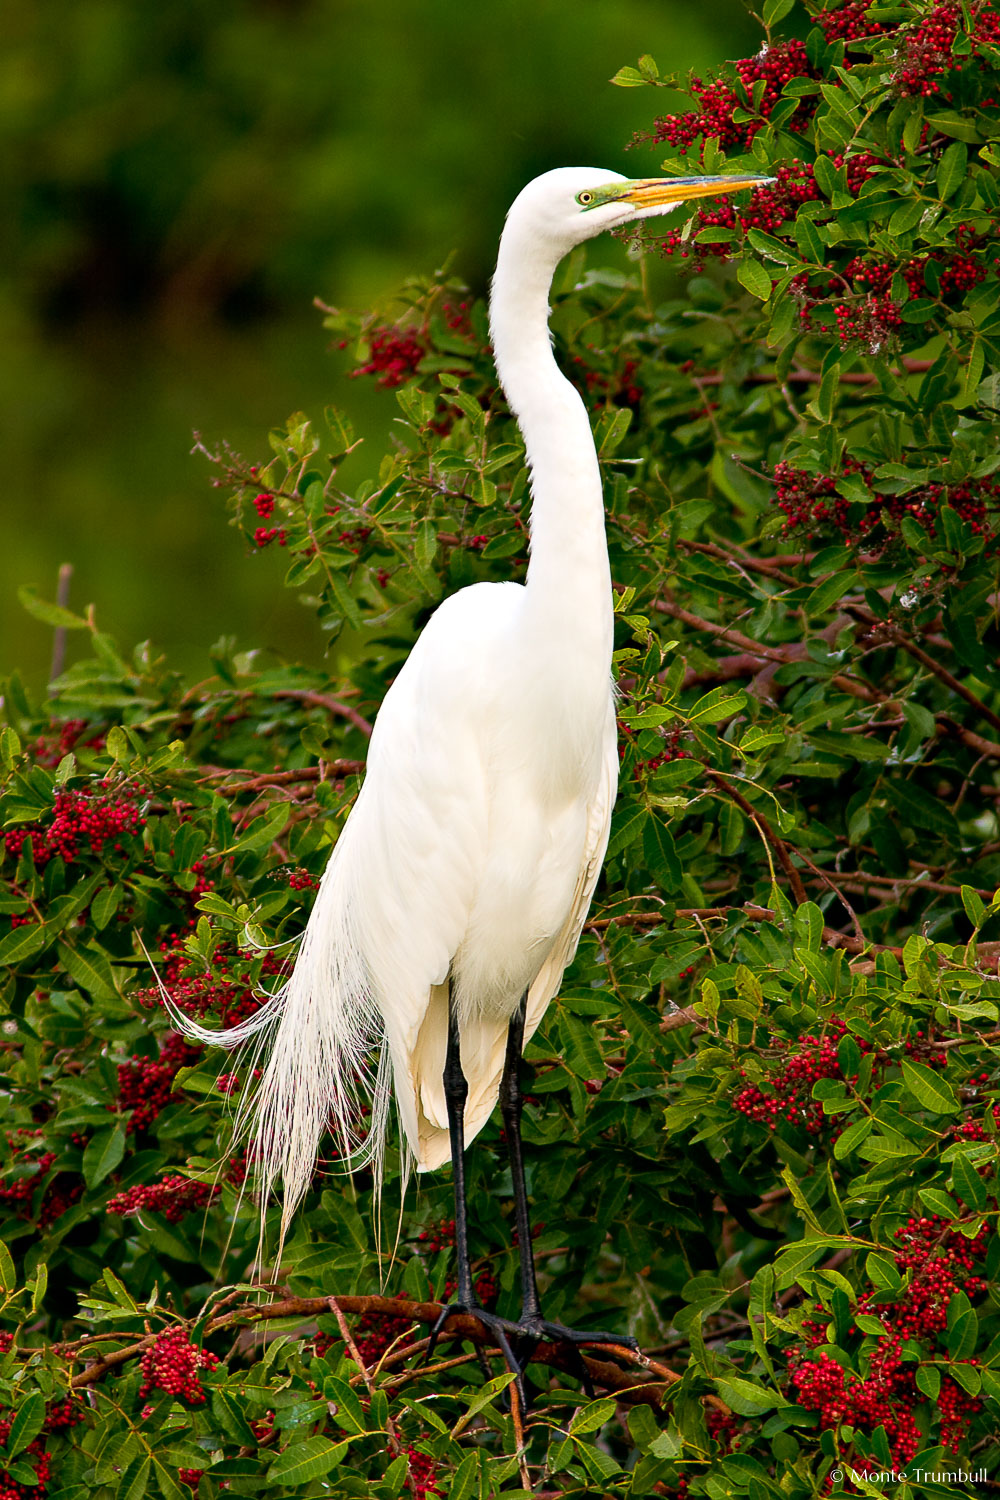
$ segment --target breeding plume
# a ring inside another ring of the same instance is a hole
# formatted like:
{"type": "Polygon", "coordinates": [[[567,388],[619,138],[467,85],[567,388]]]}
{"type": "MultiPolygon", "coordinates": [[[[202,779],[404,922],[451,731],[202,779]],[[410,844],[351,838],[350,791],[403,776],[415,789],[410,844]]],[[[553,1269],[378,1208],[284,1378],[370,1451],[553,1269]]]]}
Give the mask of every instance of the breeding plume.
{"type": "Polygon", "coordinates": [[[482,583],[461,590],[437,608],[385,698],[372,735],[364,785],[329,860],[291,977],[280,992],[249,1020],[223,1033],[208,1032],[175,1012],[178,1025],[201,1041],[252,1045],[264,1077],[242,1113],[262,1192],[284,1185],[282,1236],[310,1181],[320,1141],[333,1122],[342,1153],[380,1168],[391,1097],[419,1172],[454,1162],[458,1283],[454,1310],[472,1311],[494,1334],[518,1374],[539,1338],[623,1342],[619,1336],[565,1328],[542,1319],[535,1280],[520,1133],[519,1062],[574,953],[606,849],[618,766],[611,680],[613,608],[599,465],[585,405],[554,359],[548,329],[548,293],[556,264],[579,242],[696,197],[726,193],[769,180],[750,176],[631,180],[598,168],[549,171],[524,187],[508,213],[492,287],[490,321],[498,377],[524,437],[532,482],[530,561],[525,583],[482,583]],[[522,1271],[523,1311],[517,1323],[485,1312],[475,1302],[467,1247],[463,1152],[490,1116],[499,1099],[511,1158],[522,1271]],[[357,1138],[362,1094],[373,1100],[367,1137],[357,1138]]]}

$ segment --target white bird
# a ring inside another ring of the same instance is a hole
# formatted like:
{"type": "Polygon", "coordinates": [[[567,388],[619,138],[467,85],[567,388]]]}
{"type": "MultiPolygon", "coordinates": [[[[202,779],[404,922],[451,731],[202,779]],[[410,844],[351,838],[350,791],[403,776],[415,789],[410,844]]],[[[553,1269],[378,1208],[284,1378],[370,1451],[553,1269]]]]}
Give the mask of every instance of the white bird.
{"type": "Polygon", "coordinates": [[[229,1047],[253,1041],[255,1062],[266,1054],[262,1080],[240,1116],[265,1202],[280,1176],[284,1189],[281,1241],[311,1179],[322,1136],[332,1127],[345,1157],[373,1163],[379,1181],[391,1096],[418,1172],[454,1162],[458,1283],[453,1311],[469,1311],[492,1330],[517,1377],[539,1337],[622,1344],[622,1336],[569,1329],[542,1319],[535,1279],[520,1133],[519,1062],[575,951],[606,850],[618,765],[612,683],[613,604],[599,464],[586,407],[553,356],[548,326],[549,287],[559,260],[579,242],[699,196],[723,194],[770,180],[752,175],[632,180],[602,169],[566,168],[547,172],[525,186],[508,213],[491,292],[490,325],[498,378],[523,434],[531,477],[530,559],[525,583],[482,583],[463,589],[439,605],[386,695],[372,733],[365,782],[327,865],[292,973],[284,988],[253,1017],[224,1033],[207,1031],[172,1008],[176,1023],[190,1036],[229,1047]],[[523,1309],[516,1323],[483,1311],[474,1295],[468,1250],[462,1153],[490,1116],[499,1097],[511,1158],[522,1273],[523,1309]],[[367,1136],[359,1141],[360,1102],[367,1090],[373,1103],[367,1136]]]}

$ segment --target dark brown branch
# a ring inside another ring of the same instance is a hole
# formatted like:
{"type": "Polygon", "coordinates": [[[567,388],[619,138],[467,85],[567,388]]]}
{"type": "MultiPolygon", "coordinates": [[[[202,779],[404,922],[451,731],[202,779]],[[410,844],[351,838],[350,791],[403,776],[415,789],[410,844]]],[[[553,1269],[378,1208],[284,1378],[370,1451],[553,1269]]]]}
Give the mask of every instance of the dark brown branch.
{"type": "MultiPolygon", "coordinates": [[[[785,383],[810,384],[820,382],[823,372],[795,366],[784,378],[785,383]]],[[[915,373],[923,373],[930,369],[932,361],[905,357],[901,361],[901,367],[890,372],[897,377],[915,373]]],[[[862,386],[869,386],[876,383],[878,377],[872,372],[848,372],[840,375],[840,383],[862,386]]],[[[741,384],[777,384],[777,376],[772,372],[761,371],[748,374],[742,378],[741,384]]],[[[720,373],[693,376],[695,385],[719,386],[732,377],[720,373]]]]}
{"type": "Polygon", "coordinates": [[[788,848],[773,830],[766,819],[721,773],[706,768],[706,774],[754,823],[777,855],[791,887],[796,903],[801,906],[808,898],[799,871],[792,862],[788,848]]]}
{"type": "MultiPolygon", "coordinates": [[[[785,648],[767,646],[733,628],[715,624],[685,609],[668,599],[655,600],[654,608],[697,630],[727,641],[761,660],[783,665],[793,658],[793,647],[799,643],[790,643],[785,648]]],[[[832,677],[830,681],[847,693],[866,701],[879,701],[880,695],[863,682],[846,674],[841,673],[832,677]]]]}
{"type": "MultiPolygon", "coordinates": [[[[443,1307],[439,1303],[412,1302],[407,1299],[367,1295],[307,1298],[286,1296],[265,1304],[238,1306],[208,1321],[205,1331],[206,1338],[231,1327],[293,1317],[305,1320],[333,1311],[336,1315],[374,1313],[430,1325],[436,1322],[443,1307]]],[[[614,1353],[625,1362],[659,1378],[638,1381],[618,1365],[594,1356],[584,1348],[579,1350],[591,1378],[626,1401],[660,1406],[663,1388],[682,1379],[680,1373],[624,1346],[614,1346],[614,1353]]],[[[71,1378],[71,1388],[80,1389],[97,1383],[103,1376],[152,1347],[158,1335],[149,1334],[99,1358],[71,1378]]],[[[494,1348],[489,1334],[473,1316],[453,1313],[445,1324],[440,1337],[468,1340],[479,1346],[494,1348]]],[[[540,1343],[532,1359],[559,1370],[574,1373],[578,1367],[573,1350],[564,1350],[557,1344],[540,1343]]],[[[53,1352],[64,1352],[72,1361],[87,1351],[79,1342],[65,1346],[53,1345],[53,1352]]],[[[720,1410],[728,1410],[716,1396],[705,1396],[706,1401],[720,1410]]],[[[361,1365],[358,1380],[371,1378],[361,1365]]]]}

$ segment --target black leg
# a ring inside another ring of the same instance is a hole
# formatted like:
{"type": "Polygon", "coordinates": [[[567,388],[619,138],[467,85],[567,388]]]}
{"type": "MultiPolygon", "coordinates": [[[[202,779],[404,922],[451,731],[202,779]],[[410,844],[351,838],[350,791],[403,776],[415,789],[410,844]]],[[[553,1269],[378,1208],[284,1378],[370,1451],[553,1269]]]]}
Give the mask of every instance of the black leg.
{"type": "Polygon", "coordinates": [[[457,1270],[457,1303],[471,1310],[475,1301],[468,1246],[464,1145],[464,1111],[469,1088],[461,1064],[459,1027],[449,988],[448,1037],[443,1082],[448,1115],[454,1185],[457,1270]]]}
{"type": "Polygon", "coordinates": [[[429,1361],[445,1323],[452,1312],[471,1313],[492,1332],[510,1370],[517,1375],[521,1402],[524,1410],[524,1392],[521,1380],[522,1366],[515,1356],[507,1332],[508,1323],[479,1307],[472,1281],[468,1242],[464,1147],[464,1111],[468,1093],[468,1084],[461,1066],[460,1035],[457,1014],[451,989],[449,985],[448,1035],[443,1081],[448,1116],[454,1183],[457,1274],[456,1301],[445,1306],[432,1327],[425,1360],[429,1361]]]}
{"type": "MultiPolygon", "coordinates": [[[[457,1270],[458,1276],[455,1301],[444,1308],[432,1328],[426,1357],[429,1361],[445,1322],[452,1313],[472,1314],[494,1337],[511,1372],[515,1374],[522,1413],[526,1408],[523,1371],[540,1339],[569,1344],[571,1348],[586,1344],[621,1345],[638,1348],[631,1336],[588,1330],[576,1330],[542,1318],[533,1258],[531,1228],[521,1140],[522,1095],[520,1078],[527,1000],[525,992],[510,1023],[499,1098],[511,1165],[522,1284],[522,1313],[517,1323],[481,1309],[475,1297],[469,1256],[464,1162],[464,1111],[469,1088],[462,1069],[458,1016],[449,990],[449,1027],[443,1081],[448,1116],[454,1178],[457,1270]]],[[[580,1359],[578,1372],[586,1385],[586,1372],[580,1359]]]]}
{"type": "Polygon", "coordinates": [[[527,998],[525,993],[509,1026],[504,1070],[500,1086],[499,1100],[512,1174],[522,1287],[522,1323],[541,1317],[541,1312],[532,1249],[532,1236],[525,1178],[521,1132],[523,1097],[521,1085],[521,1067],[527,998]]]}
{"type": "MultiPolygon", "coordinates": [[[[500,1088],[499,1099],[512,1175],[522,1288],[522,1311],[518,1326],[520,1331],[514,1342],[522,1367],[528,1363],[535,1347],[542,1338],[568,1343],[571,1350],[584,1343],[621,1344],[630,1347],[637,1347],[631,1337],[586,1330],[578,1330],[550,1322],[542,1317],[533,1255],[531,1225],[524,1166],[521,1121],[523,1106],[521,1077],[527,998],[526,991],[509,1025],[505,1063],[500,1088]]],[[[592,1393],[589,1377],[581,1359],[576,1355],[576,1372],[588,1393],[592,1393]]]]}

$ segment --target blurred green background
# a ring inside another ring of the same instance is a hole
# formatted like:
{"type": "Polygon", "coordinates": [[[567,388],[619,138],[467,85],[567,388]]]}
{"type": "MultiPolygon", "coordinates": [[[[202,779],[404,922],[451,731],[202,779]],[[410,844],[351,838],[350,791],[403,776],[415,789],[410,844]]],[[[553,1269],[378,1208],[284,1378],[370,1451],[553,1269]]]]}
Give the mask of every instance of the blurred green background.
{"type": "MultiPolygon", "coordinates": [[[[222,633],[316,661],[323,644],[310,618],[280,586],[282,559],[275,551],[244,559],[205,460],[190,453],[195,428],[211,447],[224,438],[249,457],[265,454],[265,431],[295,409],[340,404],[367,438],[350,474],[376,467],[396,407],[392,394],[344,377],[344,356],[330,350],[312,298],[361,308],[388,298],[407,274],[433,271],[455,250],[454,270],[480,292],[485,288],[506,206],[526,179],[554,165],[591,163],[641,175],[657,170],[656,152],[624,149],[633,134],[680,100],[670,92],[609,87],[616,68],[650,51],[664,71],[703,70],[756,48],[760,31],[738,0],[497,0],[479,5],[448,0],[119,0],[7,0],[0,72],[0,429],[4,468],[0,672],[15,667],[36,687],[46,681],[52,638],[17,602],[17,586],[30,583],[52,599],[60,563],[73,563],[71,607],[96,603],[99,622],[127,647],[150,636],[188,674],[208,671],[207,647],[222,633]]],[[[623,247],[604,239],[596,254],[621,264],[623,247]]]]}

